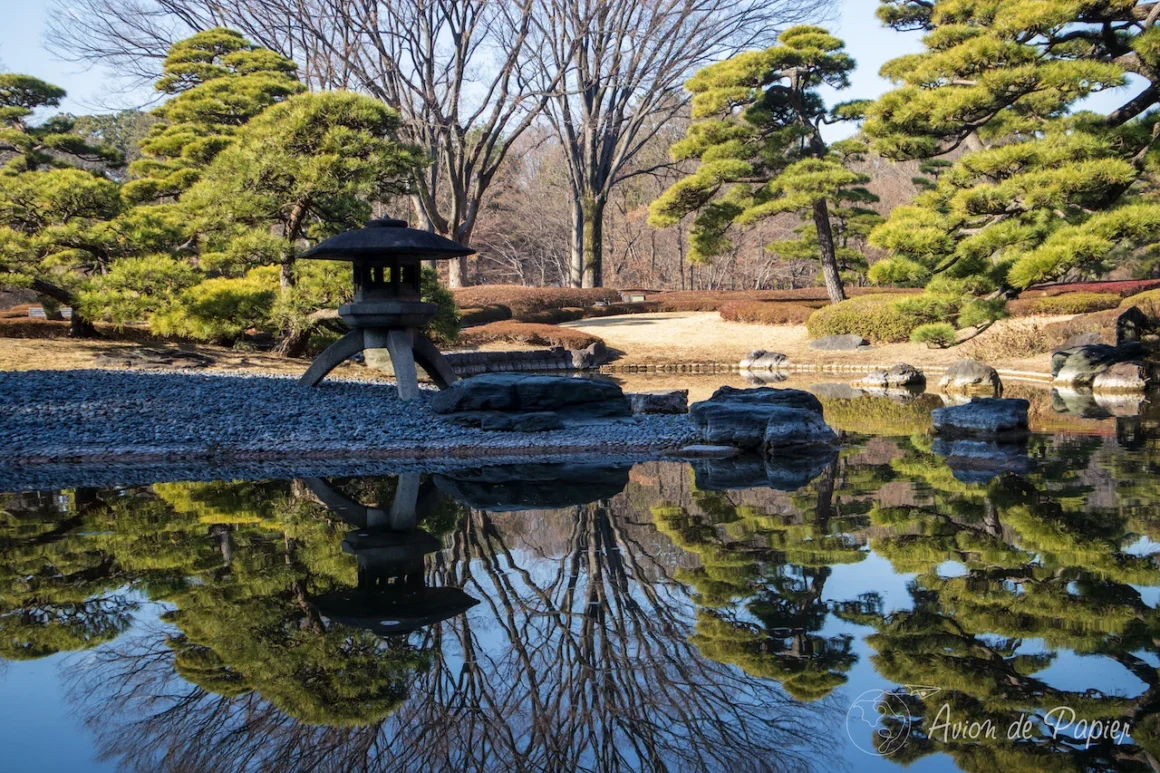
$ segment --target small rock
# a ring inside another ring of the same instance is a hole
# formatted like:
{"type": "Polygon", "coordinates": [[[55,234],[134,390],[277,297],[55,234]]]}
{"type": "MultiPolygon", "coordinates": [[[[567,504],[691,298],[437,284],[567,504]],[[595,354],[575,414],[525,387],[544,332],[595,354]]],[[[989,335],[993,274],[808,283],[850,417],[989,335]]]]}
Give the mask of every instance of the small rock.
{"type": "Polygon", "coordinates": [[[851,384],[856,387],[874,389],[902,389],[924,387],[926,383],[925,375],[917,368],[905,363],[899,363],[886,370],[879,370],[870,372],[860,379],[851,384]]]}
{"type": "Polygon", "coordinates": [[[1092,382],[1092,388],[1094,392],[1120,392],[1129,393],[1144,392],[1152,380],[1146,366],[1139,362],[1121,362],[1111,366],[1106,370],[1096,375],[1092,382]]]}
{"type": "Polygon", "coordinates": [[[947,393],[987,395],[997,397],[1002,395],[1002,382],[996,370],[985,363],[971,359],[962,359],[951,365],[946,371],[939,382],[940,391],[947,393]]]}
{"type": "Polygon", "coordinates": [[[856,334],[825,336],[811,341],[808,345],[811,350],[834,351],[852,351],[870,347],[870,342],[856,334]]]}
{"type": "Polygon", "coordinates": [[[936,431],[943,434],[994,435],[1027,431],[1029,402],[1025,399],[1003,398],[983,398],[961,405],[932,410],[931,415],[936,431]]]}
{"type": "Polygon", "coordinates": [[[572,367],[578,370],[596,368],[606,363],[609,359],[609,353],[604,343],[600,341],[595,341],[583,350],[571,350],[572,367]]]}
{"type": "Polygon", "coordinates": [[[769,352],[762,350],[756,350],[751,352],[742,359],[739,366],[743,370],[774,370],[784,367],[788,360],[787,356],[781,353],[769,352]]]}
{"type": "Polygon", "coordinates": [[[633,414],[684,414],[688,412],[688,389],[678,390],[630,393],[626,395],[629,399],[633,414]]]}

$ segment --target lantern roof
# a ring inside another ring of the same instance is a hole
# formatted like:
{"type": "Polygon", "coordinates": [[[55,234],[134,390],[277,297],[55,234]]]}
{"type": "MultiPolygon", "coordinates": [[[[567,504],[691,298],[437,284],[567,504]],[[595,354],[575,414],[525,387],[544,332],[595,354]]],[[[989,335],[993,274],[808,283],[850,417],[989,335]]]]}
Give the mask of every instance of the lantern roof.
{"type": "Polygon", "coordinates": [[[328,238],[305,252],[299,257],[310,259],[340,260],[375,265],[397,262],[399,257],[413,257],[420,260],[446,260],[474,254],[474,250],[432,232],[409,228],[406,221],[386,218],[369,221],[363,228],[347,231],[328,238]]]}

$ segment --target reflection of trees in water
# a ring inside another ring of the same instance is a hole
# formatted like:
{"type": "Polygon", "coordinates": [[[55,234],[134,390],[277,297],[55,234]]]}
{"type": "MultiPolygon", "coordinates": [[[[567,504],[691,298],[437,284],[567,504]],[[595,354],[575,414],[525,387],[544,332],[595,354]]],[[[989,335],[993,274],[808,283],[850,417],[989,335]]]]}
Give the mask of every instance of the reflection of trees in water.
{"type": "Polygon", "coordinates": [[[108,507],[93,489],[80,489],[55,495],[9,495],[0,499],[0,660],[32,660],[64,651],[87,649],[116,638],[127,629],[138,606],[121,588],[130,581],[110,551],[82,536],[99,524],[108,507]]]}
{"type": "Polygon", "coordinates": [[[1160,678],[1155,664],[1160,660],[1160,617],[1134,586],[1160,586],[1160,565],[1154,555],[1129,550],[1143,537],[1157,537],[1142,514],[1094,505],[1086,470],[1101,450],[1099,440],[1082,439],[1050,449],[1036,475],[1003,475],[983,484],[966,484],[953,479],[942,460],[914,441],[893,466],[913,481],[925,503],[909,507],[877,508],[870,514],[876,526],[886,527],[870,546],[900,570],[917,574],[911,586],[912,608],[887,615],[850,612],[845,617],[872,627],[867,643],[876,651],[872,661],[880,674],[894,683],[937,686],[939,691],[928,697],[907,696],[913,718],[909,739],[893,758],[903,763],[937,752],[949,753],[961,767],[971,771],[1058,770],[1159,770],[1160,678]],[[1122,695],[1092,682],[1090,689],[1063,689],[1043,672],[1059,660],[1060,651],[1113,660],[1144,684],[1137,694],[1122,695]],[[1041,720],[1061,705],[1075,711],[1071,727],[1061,729],[1058,739],[1038,731],[1009,737],[1007,729],[1026,715],[1041,720]],[[1076,733],[1079,720],[1130,723],[1133,744],[1106,736],[1089,741],[1076,733]],[[995,738],[957,738],[953,727],[940,729],[940,709],[944,720],[995,728],[995,738]],[[961,574],[939,571],[948,560],[961,565],[961,574]]]}
{"type": "MultiPolygon", "coordinates": [[[[677,573],[693,590],[699,607],[692,641],[706,657],[738,666],[749,674],[779,681],[794,698],[806,701],[822,699],[847,681],[845,675],[857,660],[850,634],[824,635],[820,633],[834,605],[822,600],[832,565],[860,562],[866,555],[850,535],[861,525],[869,503],[849,496],[875,477],[864,468],[850,468],[847,454],[827,466],[811,484],[790,497],[791,509],[780,513],[735,501],[735,492],[694,491],[691,496],[698,515],[683,507],[663,503],[651,509],[657,527],[682,547],[700,556],[700,567],[677,573]]],[[[843,606],[872,604],[871,599],[844,601],[843,606]]]]}
{"type": "Polygon", "coordinates": [[[687,640],[693,622],[683,587],[604,503],[575,507],[563,555],[542,557],[511,541],[488,513],[473,510],[445,536],[446,551],[428,559],[428,584],[461,586],[483,602],[472,614],[401,637],[382,639],[320,620],[308,599],[334,583],[333,554],[338,538],[323,514],[288,504],[278,507],[278,535],[267,518],[260,530],[230,525],[230,550],[221,551],[221,533],[200,536],[219,550],[216,568],[165,595],[178,609],[166,616],[181,632],[121,639],[74,672],[73,694],[105,754],[126,767],[203,770],[249,767],[280,769],[594,769],[640,767],[691,770],[796,768],[827,765],[819,753],[837,717],[792,703],[772,684],[705,658],[687,640]],[[384,699],[401,691],[410,696],[400,703],[359,706],[370,696],[384,699]]]}

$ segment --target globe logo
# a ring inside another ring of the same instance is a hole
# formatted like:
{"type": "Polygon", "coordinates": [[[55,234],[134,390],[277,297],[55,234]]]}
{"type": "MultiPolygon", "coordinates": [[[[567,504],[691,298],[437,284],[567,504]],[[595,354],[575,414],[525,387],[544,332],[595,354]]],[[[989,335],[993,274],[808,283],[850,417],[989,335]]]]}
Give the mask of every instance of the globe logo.
{"type": "Polygon", "coordinates": [[[905,687],[898,691],[888,691],[873,689],[865,691],[854,700],[847,713],[846,726],[848,736],[859,750],[869,755],[886,757],[898,751],[905,743],[909,735],[911,715],[900,693],[906,691],[905,687]]]}

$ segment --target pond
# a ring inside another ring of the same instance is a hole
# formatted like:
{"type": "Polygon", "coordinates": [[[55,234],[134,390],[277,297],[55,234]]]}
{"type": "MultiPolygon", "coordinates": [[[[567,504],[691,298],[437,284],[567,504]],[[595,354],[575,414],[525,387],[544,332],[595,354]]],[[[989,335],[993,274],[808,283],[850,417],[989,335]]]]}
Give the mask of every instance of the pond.
{"type": "Polygon", "coordinates": [[[372,477],[175,481],[101,488],[63,487],[0,496],[0,746],[4,770],[729,770],[1152,770],[1160,753],[1160,444],[1138,418],[1127,431],[1036,433],[996,470],[938,448],[919,426],[910,434],[846,434],[840,454],[812,467],[754,460],[448,467],[372,477]]]}

